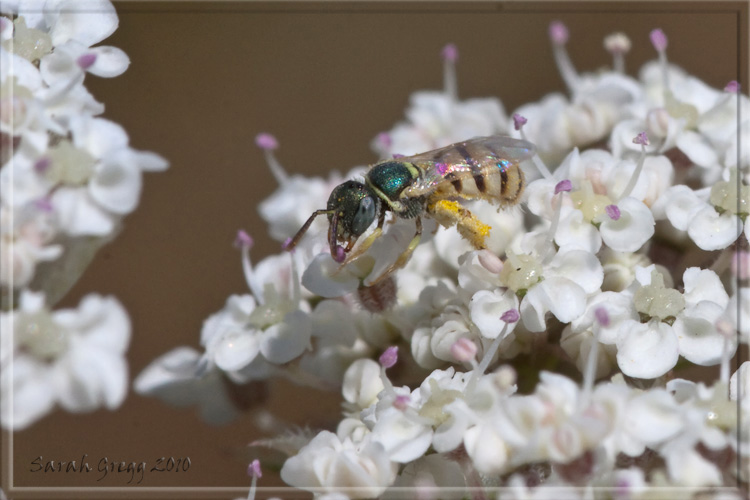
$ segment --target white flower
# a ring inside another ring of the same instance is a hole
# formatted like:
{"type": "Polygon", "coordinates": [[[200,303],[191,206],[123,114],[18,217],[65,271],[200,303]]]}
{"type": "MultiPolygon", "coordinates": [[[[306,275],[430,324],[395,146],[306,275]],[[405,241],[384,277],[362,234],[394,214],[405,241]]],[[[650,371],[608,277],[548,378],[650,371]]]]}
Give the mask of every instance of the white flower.
{"type": "Polygon", "coordinates": [[[655,231],[654,227],[655,223],[652,213],[644,203],[632,197],[627,197],[618,201],[616,205],[611,205],[606,208],[607,216],[602,216],[600,230],[602,240],[612,249],[619,252],[634,252],[640,249],[653,235],[655,231]]]}
{"type": "MultiPolygon", "coordinates": [[[[713,271],[696,268],[688,268],[683,275],[685,290],[683,294],[673,289],[664,287],[663,276],[652,267],[638,269],[636,276],[641,286],[634,294],[634,304],[637,312],[650,319],[645,324],[632,320],[626,320],[621,323],[617,343],[618,350],[617,361],[624,374],[640,378],[655,378],[667,372],[676,364],[679,354],[695,364],[710,365],[719,363],[724,350],[724,337],[717,329],[715,324],[728,305],[729,299],[718,277],[713,271]]],[[[736,348],[732,345],[730,351],[736,348]]]]}
{"type": "Polygon", "coordinates": [[[595,254],[600,250],[603,237],[590,220],[586,220],[582,211],[565,205],[560,208],[561,212],[559,225],[554,236],[555,243],[561,247],[565,247],[569,249],[580,249],[595,254]]]}
{"type": "MultiPolygon", "coordinates": [[[[312,326],[307,314],[299,310],[290,310],[282,304],[266,304],[258,306],[251,295],[232,295],[228,299],[224,309],[208,318],[205,323],[201,335],[202,343],[206,348],[206,356],[222,370],[226,372],[241,372],[252,365],[257,360],[260,369],[266,361],[275,364],[283,364],[299,356],[308,347],[312,326]]],[[[235,375],[241,380],[251,377],[255,370],[235,375]]],[[[260,370],[262,375],[267,376],[267,370],[260,370]]]]}
{"type": "Polygon", "coordinates": [[[52,243],[57,228],[54,214],[50,213],[46,204],[42,202],[21,207],[12,210],[4,204],[0,205],[0,283],[4,288],[12,284],[15,289],[22,288],[29,284],[34,276],[37,264],[44,261],[51,261],[57,259],[63,252],[62,245],[52,243]]]}
{"type": "Polygon", "coordinates": [[[342,394],[345,400],[354,408],[361,410],[369,407],[377,402],[377,395],[382,391],[384,387],[380,377],[380,366],[374,361],[370,359],[360,359],[351,364],[344,376],[342,394]]]}
{"type": "MultiPolygon", "coordinates": [[[[444,313],[433,320],[431,328],[427,331],[430,353],[434,358],[447,362],[456,362],[452,348],[457,340],[466,339],[475,342],[480,349],[480,355],[488,344],[481,339],[481,333],[471,320],[469,311],[463,306],[452,305],[446,308],[444,313]]],[[[413,349],[417,332],[412,340],[413,349]]],[[[498,328],[495,337],[501,332],[498,328]]]]}
{"type": "Polygon", "coordinates": [[[673,453],[666,454],[667,458],[667,468],[670,477],[675,483],[694,488],[712,486],[718,486],[723,484],[721,473],[718,467],[704,458],[696,451],[692,449],[681,449],[673,453]]]}
{"type": "Polygon", "coordinates": [[[157,397],[167,403],[178,407],[198,405],[202,419],[213,424],[221,424],[229,422],[240,414],[232,402],[220,371],[216,369],[206,368],[200,353],[190,347],[182,346],[174,349],[154,360],[138,375],[133,384],[134,389],[138,394],[157,397]]]}
{"type": "Polygon", "coordinates": [[[411,94],[410,107],[406,110],[407,122],[398,124],[388,133],[389,141],[375,141],[372,146],[384,158],[391,157],[395,154],[408,155],[418,154],[479,136],[487,136],[505,132],[507,119],[501,102],[494,98],[470,99],[461,102],[443,92],[424,91],[411,94]]]}
{"type": "Polygon", "coordinates": [[[629,296],[612,292],[603,292],[588,299],[585,312],[578,318],[572,321],[563,331],[560,344],[567,354],[574,359],[577,367],[583,373],[594,342],[602,343],[604,348],[598,350],[596,374],[598,378],[609,373],[616,365],[615,357],[616,353],[615,343],[618,337],[619,324],[626,319],[636,320],[638,316],[629,296]],[[605,309],[609,319],[609,325],[600,325],[596,319],[596,311],[601,308],[605,309]]]}
{"type": "Polygon", "coordinates": [[[91,411],[101,406],[116,409],[126,397],[128,370],[124,354],[130,340],[130,321],[121,304],[114,298],[91,294],[83,298],[77,310],[67,309],[51,312],[45,307],[43,294],[22,292],[18,311],[0,315],[3,327],[2,384],[2,422],[4,427],[12,426],[16,430],[26,427],[43,416],[57,404],[71,412],[91,411]],[[10,397],[13,397],[13,414],[9,412],[10,397]]]}
{"type": "MultiPolygon", "coordinates": [[[[746,112],[750,111],[750,100],[744,95],[737,97],[735,91],[713,89],[695,77],[686,74],[679,68],[671,65],[667,70],[670,88],[665,92],[663,84],[663,70],[656,61],[648,62],[641,70],[640,77],[644,83],[647,99],[632,106],[629,111],[635,117],[623,121],[614,128],[610,142],[614,155],[620,157],[639,148],[630,141],[634,134],[646,129],[658,152],[664,153],[676,148],[697,168],[706,185],[714,182],[720,166],[736,167],[737,151],[737,141],[741,135],[746,136],[746,112]],[[745,120],[738,129],[737,124],[738,114],[745,120]]],[[[741,165],[747,164],[747,154],[741,156],[741,165]]]]}
{"type": "Polygon", "coordinates": [[[459,260],[458,283],[460,287],[459,293],[465,294],[466,297],[470,297],[480,290],[492,290],[503,285],[500,279],[499,274],[502,269],[503,264],[499,257],[494,253],[485,249],[478,251],[474,250],[463,255],[459,260]]]}
{"type": "Polygon", "coordinates": [[[552,312],[561,322],[566,323],[576,319],[584,312],[587,296],[599,290],[603,279],[603,271],[599,262],[593,254],[583,250],[561,248],[549,262],[543,261],[535,253],[515,254],[519,249],[509,251],[501,273],[501,278],[506,286],[515,292],[524,294],[520,304],[521,319],[525,327],[531,332],[539,332],[544,330],[546,323],[545,316],[547,312],[552,312]]]}
{"type": "Polygon", "coordinates": [[[390,489],[383,495],[382,499],[401,499],[406,491],[408,495],[415,495],[420,498],[420,490],[425,489],[424,498],[430,498],[430,489],[438,489],[440,497],[449,500],[457,500],[465,498],[466,490],[462,487],[465,483],[464,475],[458,463],[445,457],[441,454],[429,454],[406,465],[393,483],[392,488],[409,488],[405,490],[398,490],[394,491],[390,489]]]}
{"type": "Polygon", "coordinates": [[[664,157],[643,157],[639,166],[629,160],[617,162],[607,151],[589,150],[579,154],[575,148],[555,172],[554,179],[541,179],[531,182],[528,189],[529,208],[534,213],[549,220],[561,218],[553,236],[558,246],[584,250],[594,253],[598,252],[603,242],[615,251],[630,252],[638,250],[654,234],[654,218],[646,203],[662,192],[664,184],[671,183],[672,173],[671,163],[664,157]],[[559,202],[556,187],[556,182],[568,180],[573,190],[559,202]],[[554,211],[560,211],[559,217],[554,211]]]}
{"type": "Polygon", "coordinates": [[[632,457],[640,456],[648,448],[657,449],[662,445],[681,433],[685,429],[686,423],[681,414],[681,409],[668,392],[658,387],[647,391],[630,390],[622,381],[622,376],[618,374],[619,382],[600,384],[594,394],[594,400],[608,410],[608,416],[612,425],[612,431],[602,443],[607,450],[610,457],[614,458],[620,452],[632,457]]]}
{"type": "Polygon", "coordinates": [[[337,493],[346,495],[352,499],[376,497],[384,492],[396,477],[395,464],[391,464],[382,445],[366,437],[360,442],[355,444],[349,438],[339,439],[336,434],[324,430],[315,437],[295,455],[286,460],[281,470],[281,477],[287,484],[319,494],[328,493],[337,493]]]}
{"type": "Polygon", "coordinates": [[[495,474],[504,472],[507,468],[512,450],[508,440],[510,422],[503,409],[503,405],[508,401],[507,394],[501,394],[491,375],[481,378],[473,392],[455,400],[445,407],[445,411],[452,417],[443,423],[441,440],[435,442],[444,445],[451,442],[446,438],[458,435],[462,438],[463,445],[477,470],[484,474],[495,474]]]}
{"type": "MultiPolygon", "coordinates": [[[[570,101],[560,93],[551,93],[544,97],[540,101],[521,106],[513,112],[525,117],[528,121],[523,130],[527,139],[535,144],[541,157],[546,163],[556,164],[574,147],[586,146],[607,136],[621,117],[626,105],[640,99],[641,89],[633,79],[616,73],[605,73],[600,76],[587,75],[581,79],[570,101]]],[[[516,137],[520,137],[520,132],[511,132],[516,137]]]]}
{"type": "Polygon", "coordinates": [[[711,451],[720,451],[728,447],[734,439],[732,435],[737,428],[737,406],[727,394],[727,385],[723,382],[718,382],[709,387],[701,382],[697,383],[682,379],[673,379],[668,382],[666,387],[673,395],[676,402],[680,404],[685,422],[685,429],[679,439],[674,439],[665,446],[671,450],[679,448],[690,449],[700,442],[711,451]]]}
{"type": "Polygon", "coordinates": [[[515,293],[509,289],[497,289],[493,291],[483,290],[478,291],[471,299],[470,310],[472,322],[478,327],[483,337],[490,339],[495,339],[502,331],[506,335],[510,334],[515,326],[515,323],[507,323],[501,320],[501,316],[507,311],[511,309],[518,310],[518,299],[515,293]],[[507,324],[511,328],[506,328],[507,324]]]}
{"type": "Polygon", "coordinates": [[[134,150],[129,147],[127,134],[119,125],[104,119],[85,117],[75,117],[70,122],[74,142],[63,141],[48,153],[50,164],[44,175],[48,183],[62,185],[52,194],[51,203],[59,213],[63,230],[72,235],[104,235],[110,233],[120,217],[134,210],[141,194],[141,171],[159,171],[167,168],[167,162],[156,154],[134,150]]]}
{"type": "MultiPolygon", "coordinates": [[[[372,441],[382,444],[390,460],[399,463],[408,463],[421,457],[428,449],[432,443],[433,431],[430,421],[420,418],[414,408],[407,404],[406,409],[398,409],[391,405],[378,412],[377,419],[371,430],[372,441]]],[[[405,396],[415,400],[419,393],[412,393],[410,397],[407,392],[405,396]]]]}
{"type": "Polygon", "coordinates": [[[30,27],[49,32],[52,42],[55,46],[63,44],[71,40],[75,40],[87,46],[98,43],[111,35],[118,28],[118,18],[112,3],[108,0],[19,0],[18,5],[18,15],[23,16],[30,27]]]}
{"type": "Polygon", "coordinates": [[[686,186],[679,185],[669,188],[658,201],[655,207],[655,213],[659,219],[667,218],[675,228],[685,231],[700,249],[707,250],[716,250],[725,248],[737,240],[743,230],[747,238],[749,229],[741,217],[749,211],[748,201],[750,197],[750,186],[738,182],[737,170],[731,169],[729,179],[716,182],[708,192],[708,188],[695,191],[686,186]]]}
{"type": "Polygon", "coordinates": [[[40,62],[40,72],[45,82],[50,86],[63,82],[67,82],[77,77],[83,72],[89,72],[100,77],[115,77],[124,73],[130,62],[128,57],[122,50],[115,47],[105,46],[90,49],[83,44],[75,40],[71,40],[56,47],[54,52],[42,58],[40,62]]]}

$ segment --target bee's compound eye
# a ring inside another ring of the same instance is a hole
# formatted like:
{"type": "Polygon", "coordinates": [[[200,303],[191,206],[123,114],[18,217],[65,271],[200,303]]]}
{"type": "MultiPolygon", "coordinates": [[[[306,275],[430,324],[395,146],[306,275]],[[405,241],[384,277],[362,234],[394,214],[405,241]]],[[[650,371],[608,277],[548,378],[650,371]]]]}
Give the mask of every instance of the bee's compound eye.
{"type": "Polygon", "coordinates": [[[352,221],[352,233],[357,236],[361,235],[368,228],[375,218],[376,206],[375,202],[372,197],[366,196],[361,200],[357,211],[352,221]]]}

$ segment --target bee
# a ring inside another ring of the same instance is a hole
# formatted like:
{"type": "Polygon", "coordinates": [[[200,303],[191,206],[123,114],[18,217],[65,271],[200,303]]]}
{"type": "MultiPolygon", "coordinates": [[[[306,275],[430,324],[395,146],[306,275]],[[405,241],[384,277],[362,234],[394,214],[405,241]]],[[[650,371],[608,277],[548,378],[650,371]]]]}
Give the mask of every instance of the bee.
{"type": "Polygon", "coordinates": [[[386,213],[391,212],[398,218],[415,219],[416,232],[408,247],[378,279],[382,279],[406,264],[421,238],[423,216],[431,217],[445,227],[456,226],[459,233],[477,249],[485,248],[485,240],[491,229],[455,200],[485,200],[505,208],[518,204],[525,187],[524,173],[519,165],[535,155],[535,146],[527,141],[496,135],[468,140],[416,155],[382,161],[372,166],[365,175],[364,182],[349,180],[333,189],[325,209],[316,210],[284,248],[289,251],[296,246],[317,216],[327,215],[329,222],[328,241],[332,258],[343,266],[357,258],[382,234],[386,213]],[[353,251],[355,243],[377,218],[377,228],[353,251]]]}

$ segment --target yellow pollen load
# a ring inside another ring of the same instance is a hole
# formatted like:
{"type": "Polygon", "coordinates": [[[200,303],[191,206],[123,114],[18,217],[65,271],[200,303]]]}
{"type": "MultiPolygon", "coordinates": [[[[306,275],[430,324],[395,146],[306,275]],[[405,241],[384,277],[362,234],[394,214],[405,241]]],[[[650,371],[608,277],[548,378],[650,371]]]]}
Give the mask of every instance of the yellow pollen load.
{"type": "Polygon", "coordinates": [[[480,220],[473,216],[472,215],[469,221],[465,221],[465,225],[467,225],[473,232],[482,237],[482,239],[488,236],[492,227],[483,223],[480,220]]]}
{"type": "Polygon", "coordinates": [[[456,224],[459,233],[477,249],[485,248],[485,238],[490,234],[491,226],[483,223],[468,210],[455,201],[447,200],[438,200],[427,210],[432,213],[441,224],[447,227],[456,224]]]}
{"type": "Polygon", "coordinates": [[[435,208],[441,212],[452,212],[458,218],[459,216],[459,212],[463,209],[458,202],[447,200],[440,200],[435,203],[435,208]]]}

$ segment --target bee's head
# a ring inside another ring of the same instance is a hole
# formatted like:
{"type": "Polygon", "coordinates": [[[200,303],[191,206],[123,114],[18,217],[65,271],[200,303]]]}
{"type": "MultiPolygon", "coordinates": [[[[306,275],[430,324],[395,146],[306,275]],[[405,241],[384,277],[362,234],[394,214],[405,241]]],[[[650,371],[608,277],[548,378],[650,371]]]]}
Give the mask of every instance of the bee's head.
{"type": "Polygon", "coordinates": [[[333,258],[338,262],[343,261],[346,252],[350,251],[357,239],[372,223],[380,212],[380,200],[370,188],[360,182],[350,180],[339,185],[332,192],[327,203],[328,216],[330,224],[329,231],[329,243],[333,258]],[[338,240],[346,244],[345,248],[338,245],[338,240]]]}

